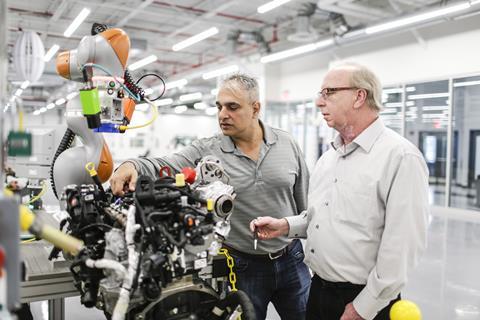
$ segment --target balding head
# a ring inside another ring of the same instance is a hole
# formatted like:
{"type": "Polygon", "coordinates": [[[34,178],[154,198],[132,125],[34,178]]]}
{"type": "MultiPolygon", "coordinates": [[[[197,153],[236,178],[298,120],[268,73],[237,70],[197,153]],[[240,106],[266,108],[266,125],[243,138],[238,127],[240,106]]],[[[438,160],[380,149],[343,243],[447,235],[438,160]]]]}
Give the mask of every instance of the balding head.
{"type": "Polygon", "coordinates": [[[369,107],[378,112],[382,110],[381,98],[381,94],[382,90],[381,84],[378,78],[372,71],[365,67],[361,65],[354,63],[347,62],[337,65],[332,68],[330,72],[338,76],[343,76],[345,73],[349,75],[349,86],[359,88],[365,89],[367,93],[366,103],[369,107]]]}

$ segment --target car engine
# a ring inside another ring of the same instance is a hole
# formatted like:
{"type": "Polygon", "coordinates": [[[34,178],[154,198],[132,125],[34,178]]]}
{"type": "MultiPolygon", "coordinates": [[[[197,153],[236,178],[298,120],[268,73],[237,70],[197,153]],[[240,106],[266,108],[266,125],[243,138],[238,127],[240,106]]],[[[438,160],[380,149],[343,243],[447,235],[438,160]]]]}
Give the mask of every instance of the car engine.
{"type": "MultiPolygon", "coordinates": [[[[68,217],[62,221],[61,228],[84,242],[84,248],[79,255],[71,258],[71,271],[83,305],[103,310],[108,319],[236,319],[241,315],[243,320],[255,318],[254,309],[246,294],[240,291],[228,292],[227,264],[224,256],[219,254],[222,244],[230,229],[229,218],[233,210],[235,193],[218,159],[210,156],[201,159],[196,168],[185,168],[182,173],[172,177],[168,167],[161,168],[158,180],[145,176],[138,177],[135,191],[117,198],[97,184],[85,185],[70,185],[65,188],[63,199],[68,217]]],[[[51,259],[60,253],[54,249],[51,259]]]]}

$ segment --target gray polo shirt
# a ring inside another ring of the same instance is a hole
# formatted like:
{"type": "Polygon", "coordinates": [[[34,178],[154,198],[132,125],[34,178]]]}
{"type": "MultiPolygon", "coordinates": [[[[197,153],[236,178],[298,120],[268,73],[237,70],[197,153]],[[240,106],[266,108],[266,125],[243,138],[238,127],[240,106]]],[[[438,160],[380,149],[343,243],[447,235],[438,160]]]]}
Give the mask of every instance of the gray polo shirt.
{"type": "Polygon", "coordinates": [[[301,150],[290,134],[282,130],[270,127],[260,122],[264,132],[264,140],[260,150],[259,160],[254,161],[237,148],[230,137],[220,134],[207,138],[196,140],[189,146],[174,154],[160,158],[141,158],[129,160],[134,163],[140,174],[158,177],[160,167],[166,165],[178,172],[185,167],[195,167],[195,161],[208,155],[212,155],[220,159],[224,168],[230,179],[229,183],[234,187],[237,195],[231,219],[231,231],[225,243],[230,246],[243,252],[253,254],[261,254],[278,251],[287,245],[290,241],[286,237],[265,241],[259,241],[257,250],[253,250],[253,237],[249,229],[249,224],[251,220],[259,216],[269,216],[280,218],[297,215],[307,208],[307,197],[309,174],[301,150]]]}

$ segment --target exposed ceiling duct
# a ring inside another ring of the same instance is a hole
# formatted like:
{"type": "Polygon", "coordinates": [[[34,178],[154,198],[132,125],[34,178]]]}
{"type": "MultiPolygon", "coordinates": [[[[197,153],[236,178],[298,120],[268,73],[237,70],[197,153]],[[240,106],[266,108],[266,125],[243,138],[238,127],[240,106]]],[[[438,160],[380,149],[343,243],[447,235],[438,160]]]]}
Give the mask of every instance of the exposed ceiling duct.
{"type": "Polygon", "coordinates": [[[288,41],[304,43],[305,42],[310,42],[318,39],[318,34],[311,24],[311,18],[315,13],[318,6],[314,3],[305,3],[298,11],[297,16],[295,19],[296,28],[294,33],[289,35],[287,38],[288,41]]]}
{"type": "Polygon", "coordinates": [[[343,14],[341,14],[332,12],[329,14],[330,24],[330,29],[331,33],[335,35],[340,37],[347,33],[351,28],[347,23],[343,14]]]}
{"type": "Polygon", "coordinates": [[[234,30],[229,33],[227,37],[226,54],[228,55],[232,55],[236,54],[238,44],[241,43],[252,44],[258,46],[259,54],[267,54],[271,52],[270,46],[266,41],[263,35],[260,31],[248,31],[234,30]]]}

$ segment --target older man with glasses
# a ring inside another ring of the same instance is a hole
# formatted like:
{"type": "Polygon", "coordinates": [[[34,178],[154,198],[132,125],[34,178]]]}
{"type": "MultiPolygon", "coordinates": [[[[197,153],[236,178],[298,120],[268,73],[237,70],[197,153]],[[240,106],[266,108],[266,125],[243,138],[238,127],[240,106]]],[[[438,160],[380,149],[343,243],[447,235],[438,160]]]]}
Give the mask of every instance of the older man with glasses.
{"type": "Polygon", "coordinates": [[[338,131],[338,135],[332,143],[332,147],[318,161],[311,178],[307,209],[301,216],[281,218],[263,217],[251,221],[251,229],[258,228],[259,239],[271,239],[284,235],[294,238],[307,238],[305,261],[314,272],[307,309],[307,319],[339,320],[388,320],[391,305],[399,299],[399,295],[407,280],[407,275],[416,264],[426,245],[426,231],[428,211],[428,171],[422,155],[416,147],[407,140],[385,126],[379,116],[381,108],[381,86],[376,76],[365,67],[355,64],[346,64],[336,67],[327,73],[316,101],[328,125],[338,131]]]}

